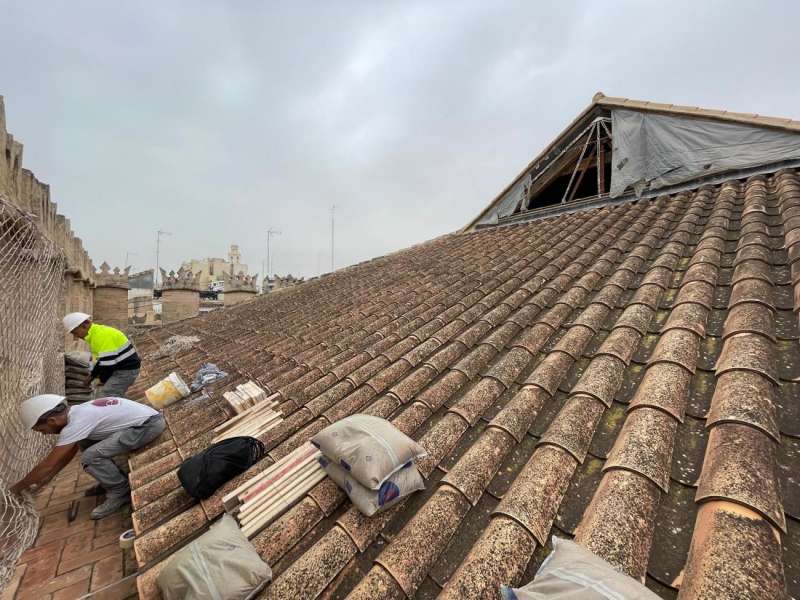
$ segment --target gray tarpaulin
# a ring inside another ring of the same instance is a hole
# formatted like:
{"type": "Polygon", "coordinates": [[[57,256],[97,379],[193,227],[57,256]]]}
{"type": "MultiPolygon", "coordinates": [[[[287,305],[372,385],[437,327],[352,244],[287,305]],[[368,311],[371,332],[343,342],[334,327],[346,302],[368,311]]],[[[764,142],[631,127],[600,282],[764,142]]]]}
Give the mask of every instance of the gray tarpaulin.
{"type": "Polygon", "coordinates": [[[638,195],[648,189],[655,189],[688,181],[702,176],[800,158],[800,134],[751,125],[680,116],[673,116],[629,110],[612,110],[612,124],[613,146],[610,197],[621,196],[630,185],[638,195]]]}

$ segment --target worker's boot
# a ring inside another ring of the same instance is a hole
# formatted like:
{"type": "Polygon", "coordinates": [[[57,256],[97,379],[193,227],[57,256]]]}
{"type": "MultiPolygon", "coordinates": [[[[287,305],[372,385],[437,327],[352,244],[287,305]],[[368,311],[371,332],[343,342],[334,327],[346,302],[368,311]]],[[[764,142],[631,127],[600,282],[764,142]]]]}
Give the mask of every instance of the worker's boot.
{"type": "Polygon", "coordinates": [[[105,494],[106,490],[99,484],[96,485],[85,490],[84,495],[88,497],[101,496],[105,494]]]}
{"type": "Polygon", "coordinates": [[[91,511],[91,520],[98,520],[115,513],[119,511],[130,503],[130,496],[126,494],[121,496],[113,496],[109,497],[101,504],[91,511]]]}

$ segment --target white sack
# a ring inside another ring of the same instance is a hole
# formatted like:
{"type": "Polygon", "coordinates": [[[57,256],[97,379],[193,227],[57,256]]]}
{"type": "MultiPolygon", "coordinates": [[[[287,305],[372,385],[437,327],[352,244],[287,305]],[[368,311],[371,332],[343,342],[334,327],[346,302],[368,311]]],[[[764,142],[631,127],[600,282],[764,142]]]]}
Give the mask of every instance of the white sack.
{"type": "Polygon", "coordinates": [[[587,549],[570,540],[554,537],[552,539],[553,550],[541,565],[532,582],[518,589],[513,589],[507,586],[501,586],[501,596],[503,600],[547,600],[555,598],[559,600],[659,600],[658,596],[636,580],[616,570],[608,563],[587,549]]]}
{"type": "Polygon", "coordinates": [[[351,501],[364,516],[371,516],[394,505],[403,498],[414,492],[425,488],[424,481],[417,469],[413,464],[406,466],[393,474],[381,485],[379,490],[370,490],[362,485],[347,473],[344,469],[323,456],[318,459],[328,476],[341,488],[346,492],[351,501]]]}
{"type": "Polygon", "coordinates": [[[369,489],[378,490],[386,479],[404,466],[419,458],[426,456],[427,452],[419,444],[399,430],[387,420],[370,415],[356,414],[337,421],[312,437],[311,442],[330,460],[337,463],[343,468],[357,481],[369,489]]]}

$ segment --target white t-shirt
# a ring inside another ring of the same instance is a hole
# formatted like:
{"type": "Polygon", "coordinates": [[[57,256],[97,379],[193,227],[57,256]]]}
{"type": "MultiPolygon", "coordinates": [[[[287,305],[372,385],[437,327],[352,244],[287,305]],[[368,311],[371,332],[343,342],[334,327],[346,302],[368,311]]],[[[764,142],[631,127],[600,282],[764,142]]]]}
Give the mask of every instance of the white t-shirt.
{"type": "Polygon", "coordinates": [[[147,419],[159,413],[152,408],[129,399],[114,397],[96,399],[79,405],[72,406],[69,411],[67,425],[61,430],[56,446],[62,446],[72,444],[86,439],[100,440],[117,431],[142,424],[147,419]]]}

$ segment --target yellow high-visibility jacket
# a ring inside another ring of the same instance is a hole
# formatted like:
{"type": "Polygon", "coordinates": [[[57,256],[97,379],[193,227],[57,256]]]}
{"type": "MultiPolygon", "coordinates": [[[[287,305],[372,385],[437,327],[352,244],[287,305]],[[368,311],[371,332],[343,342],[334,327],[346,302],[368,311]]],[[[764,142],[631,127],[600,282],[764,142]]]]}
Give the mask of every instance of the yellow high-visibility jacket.
{"type": "Polygon", "coordinates": [[[109,326],[92,323],[84,340],[89,344],[93,359],[95,363],[92,372],[92,378],[98,377],[103,384],[108,380],[114,371],[138,369],[141,363],[140,359],[134,347],[122,331],[109,326]]]}

